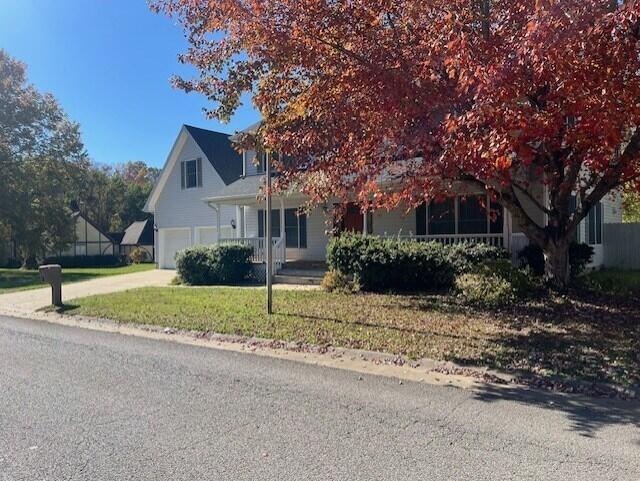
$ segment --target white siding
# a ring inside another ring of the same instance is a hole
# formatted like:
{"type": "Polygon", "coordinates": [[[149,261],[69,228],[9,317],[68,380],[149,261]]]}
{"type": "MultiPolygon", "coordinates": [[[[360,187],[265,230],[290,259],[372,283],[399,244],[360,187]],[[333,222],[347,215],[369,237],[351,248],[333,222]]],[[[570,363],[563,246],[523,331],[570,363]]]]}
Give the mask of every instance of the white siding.
{"type": "Polygon", "coordinates": [[[388,236],[416,234],[416,215],[415,210],[411,210],[407,213],[405,208],[400,207],[390,211],[384,210],[375,211],[372,215],[372,231],[374,235],[386,235],[388,236]]]}
{"type": "Polygon", "coordinates": [[[69,248],[59,255],[67,256],[102,255],[113,255],[117,254],[112,241],[103,234],[82,216],[77,216],[75,222],[75,243],[71,244],[69,248]]]}
{"type": "MultiPolygon", "coordinates": [[[[176,161],[172,167],[163,189],[159,194],[154,215],[158,229],[177,228],[189,228],[191,242],[197,242],[196,228],[209,228],[209,231],[205,231],[205,238],[210,241],[208,234],[212,228],[215,233],[216,221],[216,211],[205,203],[202,199],[214,195],[223,188],[225,184],[194,140],[186,133],[185,140],[178,144],[178,153],[176,161]],[[181,162],[202,157],[203,182],[201,188],[181,189],[181,162]]],[[[235,206],[222,206],[220,224],[223,237],[228,232],[230,237],[234,236],[230,221],[235,220],[235,206]]],[[[162,250],[162,246],[158,245],[158,251],[162,250]]]]}

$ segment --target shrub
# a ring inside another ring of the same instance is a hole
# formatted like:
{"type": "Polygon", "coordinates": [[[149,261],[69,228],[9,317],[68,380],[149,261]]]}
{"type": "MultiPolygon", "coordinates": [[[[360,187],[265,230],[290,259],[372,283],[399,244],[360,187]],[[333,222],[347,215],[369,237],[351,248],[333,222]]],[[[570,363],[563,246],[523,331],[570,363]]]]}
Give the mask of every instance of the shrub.
{"type": "Polygon", "coordinates": [[[477,267],[484,263],[509,258],[508,252],[503,248],[483,243],[471,243],[466,242],[448,245],[445,248],[447,256],[457,275],[474,271],[477,267]]]}
{"type": "Polygon", "coordinates": [[[251,257],[253,253],[253,247],[237,244],[218,246],[195,246],[179,252],[176,257],[176,267],[181,280],[186,284],[194,285],[236,284],[245,281],[251,269],[251,257]]]}
{"type": "Polygon", "coordinates": [[[519,251],[518,256],[519,263],[523,267],[528,267],[535,276],[542,276],[545,271],[545,261],[542,249],[538,246],[533,244],[529,244],[519,251]]]}
{"type": "Polygon", "coordinates": [[[239,244],[230,244],[214,247],[214,249],[218,253],[217,273],[219,277],[219,282],[231,284],[243,282],[249,275],[251,268],[251,260],[253,253],[253,247],[239,244]]]}
{"type": "Polygon", "coordinates": [[[149,258],[147,251],[139,247],[137,247],[131,251],[128,256],[129,260],[132,264],[140,264],[147,261],[149,258]]]}
{"type": "Polygon", "coordinates": [[[592,261],[594,253],[593,247],[584,243],[571,243],[569,250],[569,260],[571,273],[572,277],[576,277],[585,271],[587,265],[592,261]]]}
{"type": "Polygon", "coordinates": [[[534,289],[535,285],[526,273],[512,266],[508,260],[501,260],[487,263],[478,267],[475,271],[464,273],[456,278],[456,287],[460,295],[470,303],[493,307],[509,304],[526,297],[534,289]]]}
{"type": "Polygon", "coordinates": [[[331,269],[345,276],[351,277],[366,291],[440,289],[453,287],[454,273],[451,264],[446,257],[444,247],[438,243],[406,242],[394,239],[382,239],[378,237],[347,233],[330,241],[327,251],[327,262],[331,269]]]}
{"type": "Polygon", "coordinates": [[[126,256],[104,255],[105,256],[95,255],[91,255],[87,256],[70,256],[48,257],[43,260],[42,264],[58,264],[65,268],[78,268],[101,267],[114,267],[121,266],[126,264],[126,256]]]}
{"type": "MultiPolygon", "coordinates": [[[[584,243],[579,243],[571,242],[569,249],[569,257],[570,271],[572,278],[580,275],[591,261],[593,257],[594,251],[592,247],[584,243]]],[[[535,275],[540,276],[544,275],[545,269],[545,263],[543,251],[538,245],[530,244],[521,250],[517,255],[522,266],[528,266],[535,275]]]]}
{"type": "Polygon", "coordinates": [[[334,270],[329,270],[322,280],[321,287],[328,292],[340,292],[351,293],[360,291],[358,284],[339,272],[334,270]]]}

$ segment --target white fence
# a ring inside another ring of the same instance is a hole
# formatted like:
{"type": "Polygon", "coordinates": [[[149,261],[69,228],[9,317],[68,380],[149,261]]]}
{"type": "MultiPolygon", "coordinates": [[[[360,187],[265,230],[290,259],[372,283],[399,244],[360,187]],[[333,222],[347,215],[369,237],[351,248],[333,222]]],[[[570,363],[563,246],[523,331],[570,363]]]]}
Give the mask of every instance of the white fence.
{"type": "Polygon", "coordinates": [[[448,234],[444,235],[388,235],[383,237],[402,240],[424,242],[430,242],[435,241],[447,245],[461,243],[484,243],[500,247],[504,247],[504,238],[503,234],[448,234]]]}
{"type": "Polygon", "coordinates": [[[619,224],[603,224],[603,259],[605,267],[624,269],[629,270],[640,269],[640,223],[623,223],[619,224]]]}

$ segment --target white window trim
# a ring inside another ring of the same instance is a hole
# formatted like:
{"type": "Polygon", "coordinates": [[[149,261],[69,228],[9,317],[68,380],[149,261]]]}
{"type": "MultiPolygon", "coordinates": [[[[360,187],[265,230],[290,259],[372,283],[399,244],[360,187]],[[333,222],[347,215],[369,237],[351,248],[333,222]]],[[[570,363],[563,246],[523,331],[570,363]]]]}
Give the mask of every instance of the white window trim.
{"type": "Polygon", "coordinates": [[[184,166],[184,174],[185,186],[185,190],[197,189],[199,185],[198,172],[198,158],[194,159],[190,159],[183,162],[184,166]],[[192,162],[193,162],[195,166],[195,185],[191,186],[188,185],[188,172],[187,165],[192,162]]]}

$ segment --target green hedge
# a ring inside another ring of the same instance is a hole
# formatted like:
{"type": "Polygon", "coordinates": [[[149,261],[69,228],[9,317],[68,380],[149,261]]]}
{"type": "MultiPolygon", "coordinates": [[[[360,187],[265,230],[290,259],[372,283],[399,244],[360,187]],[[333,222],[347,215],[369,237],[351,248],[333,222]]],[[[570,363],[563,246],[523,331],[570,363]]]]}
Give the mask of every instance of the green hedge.
{"type": "Polygon", "coordinates": [[[251,270],[251,258],[253,254],[253,247],[237,244],[228,244],[219,246],[195,246],[179,252],[176,256],[176,268],[181,279],[185,284],[195,285],[237,284],[245,281],[248,277],[251,270]]]}
{"type": "Polygon", "coordinates": [[[86,256],[66,256],[48,257],[43,260],[42,264],[58,264],[65,268],[79,268],[102,267],[115,267],[125,265],[127,261],[126,256],[104,255],[90,255],[86,256]]]}
{"type": "Polygon", "coordinates": [[[503,248],[483,243],[472,243],[464,242],[445,246],[448,260],[450,261],[457,275],[474,271],[478,266],[488,262],[497,261],[510,258],[508,252],[503,248]]]}
{"type": "Polygon", "coordinates": [[[366,236],[348,233],[332,239],[327,247],[327,261],[330,269],[350,277],[365,291],[447,289],[452,287],[454,282],[454,269],[446,254],[444,246],[434,242],[407,242],[395,239],[384,239],[374,236],[366,236]]]}
{"type": "Polygon", "coordinates": [[[459,294],[469,303],[492,307],[496,307],[513,303],[526,297],[532,293],[536,287],[530,276],[521,270],[513,267],[508,260],[496,260],[478,265],[474,270],[459,275],[456,279],[456,288],[459,294]]]}

